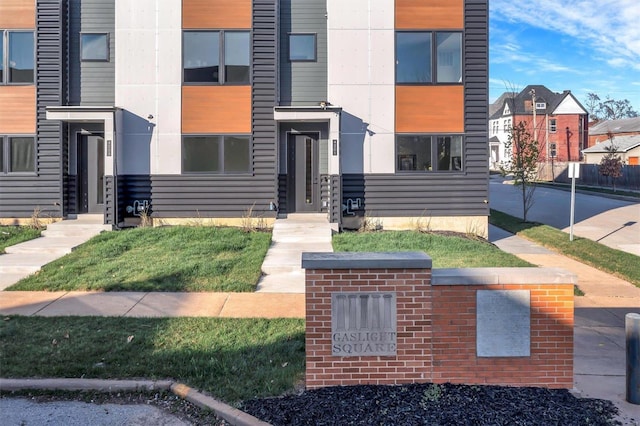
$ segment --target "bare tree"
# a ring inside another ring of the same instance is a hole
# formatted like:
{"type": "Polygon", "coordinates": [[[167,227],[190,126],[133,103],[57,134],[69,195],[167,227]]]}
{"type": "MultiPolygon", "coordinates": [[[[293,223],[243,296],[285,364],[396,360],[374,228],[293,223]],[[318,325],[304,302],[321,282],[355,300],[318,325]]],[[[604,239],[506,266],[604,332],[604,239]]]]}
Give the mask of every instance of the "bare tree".
{"type": "Polygon", "coordinates": [[[615,183],[618,178],[622,176],[623,161],[617,151],[617,147],[614,142],[614,135],[609,131],[608,136],[611,144],[605,147],[606,153],[601,160],[598,167],[599,173],[603,176],[611,178],[613,189],[615,193],[615,183]]]}
{"type": "Polygon", "coordinates": [[[621,100],[612,99],[608,95],[604,101],[595,93],[588,93],[585,105],[593,121],[610,120],[638,117],[638,113],[627,99],[621,100]]]}
{"type": "Polygon", "coordinates": [[[527,129],[526,123],[521,121],[511,127],[508,139],[505,145],[505,149],[509,153],[510,161],[502,163],[500,167],[503,175],[513,175],[514,179],[514,184],[520,186],[522,199],[523,213],[523,221],[527,222],[527,215],[534,202],[533,196],[536,188],[540,151],[538,143],[527,129]]]}

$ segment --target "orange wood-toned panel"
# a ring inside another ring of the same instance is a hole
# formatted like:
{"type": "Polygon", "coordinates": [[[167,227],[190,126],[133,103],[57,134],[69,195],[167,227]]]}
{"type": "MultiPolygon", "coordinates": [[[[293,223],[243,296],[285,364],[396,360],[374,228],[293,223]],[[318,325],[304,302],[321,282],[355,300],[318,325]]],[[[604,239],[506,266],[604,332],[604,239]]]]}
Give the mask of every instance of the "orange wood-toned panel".
{"type": "Polygon", "coordinates": [[[395,16],[397,29],[462,29],[464,26],[464,0],[396,0],[395,16]]]}
{"type": "Polygon", "coordinates": [[[396,86],[396,132],[403,133],[439,133],[446,132],[456,133],[464,131],[464,92],[462,86],[396,86]]]}
{"type": "Polygon", "coordinates": [[[0,0],[0,28],[5,29],[35,29],[35,0],[0,0]]]}
{"type": "Polygon", "coordinates": [[[248,29],[252,27],[252,0],[183,0],[183,11],[182,9],[183,28],[188,29],[248,29]]]}
{"type": "Polygon", "coordinates": [[[0,86],[0,134],[31,134],[36,132],[36,93],[35,86],[0,86]]]}
{"type": "Polygon", "coordinates": [[[251,86],[183,86],[182,91],[182,132],[186,134],[211,133],[251,133],[251,86]]]}

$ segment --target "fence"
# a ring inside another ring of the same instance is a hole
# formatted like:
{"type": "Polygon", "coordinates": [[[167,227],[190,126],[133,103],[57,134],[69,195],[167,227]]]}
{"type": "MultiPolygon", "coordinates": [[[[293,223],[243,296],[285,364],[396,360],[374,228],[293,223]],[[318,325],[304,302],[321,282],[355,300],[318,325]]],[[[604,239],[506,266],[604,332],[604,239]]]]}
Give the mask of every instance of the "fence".
{"type": "MultiPolygon", "coordinates": [[[[580,178],[576,180],[576,184],[581,185],[605,187],[612,187],[612,179],[601,175],[597,164],[580,164],[580,178]]],[[[553,164],[553,169],[550,163],[541,164],[538,177],[543,181],[553,181],[561,183],[571,183],[571,179],[568,177],[567,162],[553,164]]],[[[622,169],[622,176],[614,181],[616,189],[640,190],[640,166],[634,165],[625,165],[622,169]]]]}

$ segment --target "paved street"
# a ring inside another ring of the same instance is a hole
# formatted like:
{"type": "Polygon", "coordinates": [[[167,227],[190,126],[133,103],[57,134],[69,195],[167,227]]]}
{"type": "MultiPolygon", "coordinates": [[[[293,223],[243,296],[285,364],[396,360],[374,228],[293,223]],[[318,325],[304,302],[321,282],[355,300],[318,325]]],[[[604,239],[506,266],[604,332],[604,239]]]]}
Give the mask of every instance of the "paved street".
{"type": "MultiPolygon", "coordinates": [[[[610,247],[631,253],[640,256],[640,202],[621,201],[600,196],[576,193],[574,229],[574,235],[594,240],[610,247]]],[[[534,194],[534,203],[528,214],[527,220],[544,223],[569,233],[571,196],[571,192],[542,187],[537,187],[534,194]]],[[[522,201],[520,188],[509,184],[503,184],[501,178],[492,178],[490,182],[490,207],[514,216],[522,217],[522,201]]]]}

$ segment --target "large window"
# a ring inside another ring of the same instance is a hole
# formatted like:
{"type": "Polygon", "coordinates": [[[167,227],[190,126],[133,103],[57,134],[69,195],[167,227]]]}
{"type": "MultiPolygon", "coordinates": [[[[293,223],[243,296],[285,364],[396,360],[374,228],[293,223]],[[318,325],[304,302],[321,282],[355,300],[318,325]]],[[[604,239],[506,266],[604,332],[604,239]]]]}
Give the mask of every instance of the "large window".
{"type": "Polygon", "coordinates": [[[35,59],[34,56],[34,31],[6,31],[0,30],[0,84],[29,84],[34,82],[35,59]]]}
{"type": "Polygon", "coordinates": [[[183,36],[183,82],[188,83],[215,84],[250,84],[250,34],[246,31],[184,31],[183,36]]]}
{"type": "Polygon", "coordinates": [[[109,61],[109,35],[106,33],[83,33],[81,36],[81,61],[109,61]]]}
{"type": "Polygon", "coordinates": [[[462,34],[458,32],[401,31],[396,33],[396,83],[401,84],[462,83],[462,34]]]}
{"type": "Polygon", "coordinates": [[[0,136],[0,173],[4,174],[11,173],[34,173],[36,166],[36,155],[35,138],[26,136],[0,136]]]}
{"type": "Polygon", "coordinates": [[[428,172],[461,171],[463,168],[462,145],[463,137],[460,135],[397,135],[396,140],[396,156],[397,160],[396,169],[397,172],[428,172]]]}
{"type": "Polygon", "coordinates": [[[289,60],[292,62],[313,62],[317,60],[316,39],[316,34],[297,34],[293,33],[289,35],[289,60]]]}
{"type": "Polygon", "coordinates": [[[182,146],[182,169],[183,173],[217,173],[226,174],[249,173],[251,161],[250,152],[250,136],[209,136],[184,136],[182,146]]]}

